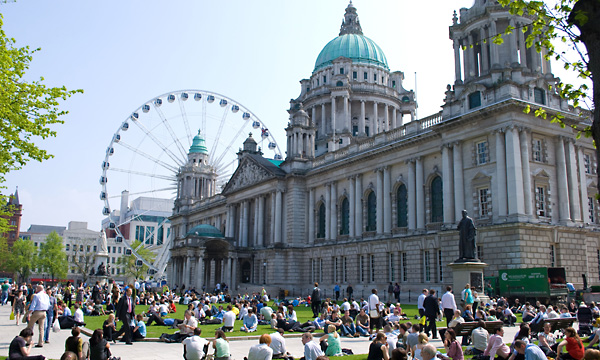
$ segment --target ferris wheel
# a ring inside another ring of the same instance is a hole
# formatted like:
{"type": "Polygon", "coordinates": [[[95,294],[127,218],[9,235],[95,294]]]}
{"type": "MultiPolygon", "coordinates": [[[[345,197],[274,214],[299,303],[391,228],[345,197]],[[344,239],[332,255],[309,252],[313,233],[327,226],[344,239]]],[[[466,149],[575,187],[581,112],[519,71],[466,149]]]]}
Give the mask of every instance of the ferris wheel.
{"type": "MultiPolygon", "coordinates": [[[[235,100],[214,92],[202,90],[180,90],[166,93],[153,98],[145,102],[131,113],[119,126],[111,138],[101,165],[102,173],[99,181],[101,186],[100,198],[104,205],[101,213],[109,217],[120,208],[121,192],[127,190],[130,196],[143,196],[162,199],[175,199],[177,187],[177,175],[179,168],[187,163],[187,156],[194,136],[199,134],[204,138],[209,154],[208,164],[217,172],[217,194],[237,167],[237,151],[250,132],[267,156],[277,160],[282,160],[282,154],[279,146],[266,125],[251,111],[235,100]]],[[[138,261],[142,261],[152,269],[160,272],[168,259],[160,254],[154,264],[148,264],[138,256],[138,261]]],[[[111,217],[110,229],[115,231],[117,238],[124,239],[120,229],[122,224],[111,217]]],[[[137,255],[136,250],[129,247],[130,251],[137,255]]]]}

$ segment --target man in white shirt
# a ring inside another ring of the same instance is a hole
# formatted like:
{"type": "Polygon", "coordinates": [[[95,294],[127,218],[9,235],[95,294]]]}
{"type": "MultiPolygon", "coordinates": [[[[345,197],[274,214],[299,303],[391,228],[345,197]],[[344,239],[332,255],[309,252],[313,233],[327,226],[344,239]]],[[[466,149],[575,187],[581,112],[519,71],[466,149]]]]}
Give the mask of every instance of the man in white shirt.
{"type": "Polygon", "coordinates": [[[424,316],[424,312],[425,310],[423,304],[424,301],[428,294],[428,289],[423,289],[422,294],[418,296],[417,304],[419,315],[420,317],[424,316]]]}
{"type": "Polygon", "coordinates": [[[379,302],[380,304],[379,298],[377,294],[377,289],[372,289],[372,293],[368,299],[368,314],[370,318],[370,330],[372,331],[374,328],[378,330],[382,327],[381,322],[381,317],[379,313],[379,302]]]}
{"type": "Polygon", "coordinates": [[[272,308],[268,306],[266,302],[265,303],[264,301],[263,306],[260,310],[260,314],[261,314],[263,319],[269,321],[271,318],[271,314],[273,313],[273,309],[272,308]]]}
{"type": "Polygon", "coordinates": [[[197,319],[195,319],[190,310],[186,310],[184,314],[184,318],[185,318],[183,323],[178,325],[179,331],[180,329],[180,334],[182,334],[190,336],[194,334],[194,329],[198,328],[198,323],[197,319]]]}
{"type": "Polygon", "coordinates": [[[36,292],[33,296],[32,300],[30,304],[27,317],[28,319],[28,323],[27,328],[32,329],[33,331],[33,327],[37,322],[39,330],[39,336],[38,343],[35,347],[43,347],[43,340],[44,326],[46,318],[46,313],[50,306],[50,302],[49,297],[45,291],[43,285],[36,285],[36,292]]]}
{"type": "Polygon", "coordinates": [[[349,302],[348,303],[348,299],[344,298],[344,301],[340,307],[342,313],[343,312],[350,310],[351,306],[349,302]]]}
{"type": "Polygon", "coordinates": [[[207,340],[200,337],[201,333],[201,329],[198,327],[194,329],[194,335],[183,340],[184,352],[183,356],[185,360],[201,360],[204,356],[204,346],[208,344],[207,340]]]}
{"type": "Polygon", "coordinates": [[[548,306],[547,311],[548,319],[550,319],[559,318],[559,314],[555,311],[554,310],[552,306],[548,306]]]}
{"type": "Polygon", "coordinates": [[[313,341],[313,335],[309,332],[307,332],[302,334],[302,342],[304,346],[304,360],[316,360],[317,357],[325,355],[317,343],[313,341]]]}
{"type": "Polygon", "coordinates": [[[289,356],[286,349],[284,334],[284,329],[278,329],[278,331],[270,334],[271,338],[271,342],[270,346],[273,351],[273,358],[284,358],[289,356]]]}
{"type": "Polygon", "coordinates": [[[76,304],[74,305],[75,309],[74,316],[74,320],[79,323],[84,323],[84,314],[79,304],[76,304]]]}
{"type": "Polygon", "coordinates": [[[453,316],[454,312],[457,308],[451,285],[446,287],[447,292],[442,296],[441,301],[441,306],[443,310],[446,321],[448,326],[453,316]]]}
{"type": "Polygon", "coordinates": [[[232,310],[232,305],[228,305],[227,307],[227,311],[224,313],[223,318],[223,325],[221,329],[226,332],[230,332],[233,331],[235,321],[236,317],[235,313],[232,310]]]}
{"type": "Polygon", "coordinates": [[[401,318],[400,317],[399,310],[396,308],[394,308],[393,311],[394,312],[386,317],[387,322],[391,324],[392,326],[398,324],[401,318]]]}

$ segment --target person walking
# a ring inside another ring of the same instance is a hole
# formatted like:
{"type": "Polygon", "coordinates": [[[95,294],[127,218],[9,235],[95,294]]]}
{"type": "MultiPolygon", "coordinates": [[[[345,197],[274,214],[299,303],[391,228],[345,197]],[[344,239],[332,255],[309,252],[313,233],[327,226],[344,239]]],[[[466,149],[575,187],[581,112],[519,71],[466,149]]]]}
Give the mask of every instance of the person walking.
{"type": "Polygon", "coordinates": [[[454,295],[452,292],[452,287],[447,285],[446,292],[441,299],[441,304],[446,320],[447,326],[448,326],[453,317],[454,312],[458,309],[455,300],[454,295]]]}
{"type": "Polygon", "coordinates": [[[119,336],[124,333],[124,337],[123,339],[128,345],[132,345],[133,335],[131,325],[132,321],[135,317],[135,301],[132,296],[132,290],[129,286],[126,291],[126,295],[122,297],[117,304],[116,310],[116,314],[119,319],[123,324],[121,328],[115,336],[116,339],[119,336]]]}
{"type": "Polygon", "coordinates": [[[432,332],[432,338],[437,339],[436,318],[440,312],[437,295],[435,297],[436,291],[433,289],[429,289],[429,296],[426,297],[423,303],[424,308],[424,312],[427,320],[427,324],[424,331],[429,337],[430,331],[432,332]]]}
{"type": "Polygon", "coordinates": [[[44,343],[49,343],[49,335],[55,318],[55,314],[57,314],[58,307],[57,306],[57,301],[51,288],[48,288],[46,292],[48,296],[49,300],[49,307],[46,313],[46,319],[44,333],[44,343]]]}
{"type": "Polygon", "coordinates": [[[33,328],[36,323],[38,324],[39,331],[38,344],[34,347],[43,347],[44,326],[46,318],[46,314],[50,306],[50,301],[48,296],[44,290],[43,285],[36,285],[36,292],[33,296],[30,304],[27,318],[28,322],[27,328],[33,330],[33,328]]]}
{"type": "Polygon", "coordinates": [[[321,305],[321,291],[319,287],[317,282],[315,282],[313,290],[311,296],[311,308],[313,312],[313,317],[318,317],[321,305]]]}

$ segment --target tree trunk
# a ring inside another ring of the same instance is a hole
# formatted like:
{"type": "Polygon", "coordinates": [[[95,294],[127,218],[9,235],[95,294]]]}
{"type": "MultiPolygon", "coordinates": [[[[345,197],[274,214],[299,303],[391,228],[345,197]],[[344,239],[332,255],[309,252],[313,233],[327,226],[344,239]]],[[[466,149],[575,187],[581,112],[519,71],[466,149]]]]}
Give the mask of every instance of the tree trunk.
{"type": "MultiPolygon", "coordinates": [[[[592,137],[595,143],[596,149],[596,162],[600,165],[600,20],[600,0],[578,0],[575,4],[569,18],[569,22],[577,27],[580,31],[580,39],[585,45],[588,51],[588,69],[591,73],[593,97],[593,110],[592,137]],[[576,18],[577,13],[581,11],[587,15],[588,21],[584,24],[580,23],[576,18]]],[[[600,195],[600,171],[598,171],[598,178],[597,185],[600,195]]]]}

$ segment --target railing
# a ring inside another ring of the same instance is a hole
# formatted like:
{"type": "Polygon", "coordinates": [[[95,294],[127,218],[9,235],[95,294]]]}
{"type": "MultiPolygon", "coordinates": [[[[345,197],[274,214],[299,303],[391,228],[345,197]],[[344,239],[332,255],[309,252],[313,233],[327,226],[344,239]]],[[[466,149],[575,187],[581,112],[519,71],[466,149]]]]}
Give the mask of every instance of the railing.
{"type": "Polygon", "coordinates": [[[419,120],[420,124],[420,129],[426,129],[443,121],[442,113],[441,111],[437,113],[424,118],[419,120]]]}

